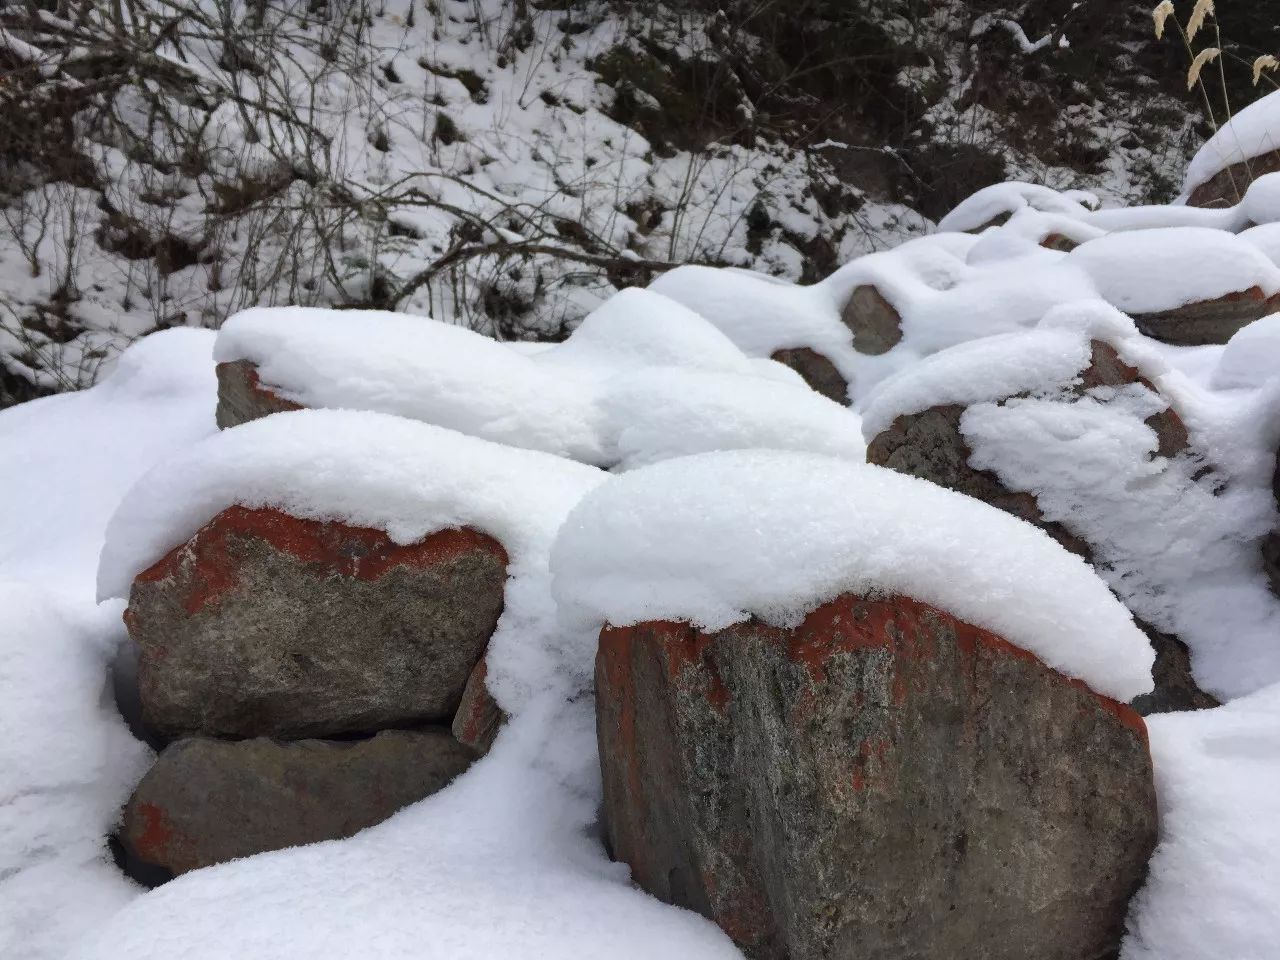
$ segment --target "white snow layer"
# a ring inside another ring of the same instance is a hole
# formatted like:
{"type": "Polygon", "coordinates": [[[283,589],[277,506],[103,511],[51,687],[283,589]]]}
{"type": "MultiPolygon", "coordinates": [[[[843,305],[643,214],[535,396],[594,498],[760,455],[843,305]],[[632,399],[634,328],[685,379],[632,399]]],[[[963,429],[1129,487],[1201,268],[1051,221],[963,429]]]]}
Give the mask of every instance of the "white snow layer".
{"type": "Polygon", "coordinates": [[[401,314],[293,308],[249,310],[230,319],[219,335],[215,353],[219,361],[247,359],[256,364],[261,381],[275,392],[306,407],[361,409],[395,414],[508,445],[545,452],[591,464],[623,468],[683,453],[756,446],[802,449],[861,458],[864,452],[857,416],[810,390],[792,373],[775,363],[750,358],[700,315],[657,293],[631,288],[615,295],[591,313],[566,342],[530,353],[458,327],[401,314]]]}
{"type": "Polygon", "coordinates": [[[1274,956],[1280,937],[1280,908],[1276,907],[1280,883],[1280,703],[1280,686],[1273,686],[1217,709],[1148,717],[1160,817],[1160,843],[1151,862],[1148,882],[1132,903],[1122,960],[1262,960],[1274,956]]]}
{"type": "Polygon", "coordinates": [[[974,625],[986,628],[1103,694],[1125,701],[1151,689],[1152,649],[1127,612],[1086,564],[1034,527],[968,497],[892,471],[813,455],[743,450],[673,460],[618,476],[587,496],[566,521],[553,552],[554,587],[567,619],[589,637],[604,623],[619,625],[662,619],[685,620],[712,631],[754,616],[778,625],[793,625],[815,607],[845,592],[900,594],[937,606],[974,625]]]}
{"type": "Polygon", "coordinates": [[[210,332],[177,329],[153,335],[126,351],[98,387],[0,410],[0,557],[0,758],[0,954],[8,960],[59,960],[81,936],[89,936],[141,890],[112,863],[105,841],[129,792],[144,771],[151,752],[128,733],[111,696],[108,666],[124,636],[120,604],[93,605],[93,577],[107,519],[120,497],[137,476],[166,454],[215,430],[210,332]]]}
{"type": "Polygon", "coordinates": [[[1198,187],[1226,168],[1280,148],[1280,91],[1275,91],[1259,99],[1234,115],[1200,148],[1189,165],[1185,176],[1182,199],[1186,199],[1198,187]]]}

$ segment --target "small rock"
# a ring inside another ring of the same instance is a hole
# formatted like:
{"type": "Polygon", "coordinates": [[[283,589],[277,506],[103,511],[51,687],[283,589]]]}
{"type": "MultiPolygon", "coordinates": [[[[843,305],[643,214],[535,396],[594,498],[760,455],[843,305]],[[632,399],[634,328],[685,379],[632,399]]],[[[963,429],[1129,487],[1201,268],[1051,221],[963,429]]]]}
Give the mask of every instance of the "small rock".
{"type": "Polygon", "coordinates": [[[472,530],[443,530],[409,546],[395,545],[383,531],[294,518],[277,510],[233,507],[218,515],[190,539],[135,579],[125,619],[139,652],[138,682],[144,722],[162,735],[314,737],[433,721],[450,722],[502,611],[507,555],[495,540],[472,530]]]}
{"type": "Polygon", "coordinates": [[[216,421],[219,428],[225,429],[275,413],[302,409],[301,405],[280,397],[261,383],[256,366],[248,359],[216,364],[218,398],[216,410],[216,421]]]}
{"type": "Polygon", "coordinates": [[[860,285],[853,290],[842,312],[841,319],[853,334],[854,348],[863,354],[878,355],[886,353],[902,340],[901,317],[892,304],[872,285],[860,285]]]}
{"type": "Polygon", "coordinates": [[[1031,654],[926,604],[897,596],[873,600],[847,595],[821,606],[791,631],[751,620],[711,634],[681,623],[658,622],[602,631],[596,666],[597,704],[607,834],[611,849],[645,891],[714,919],[752,960],[1027,960],[1074,960],[1116,955],[1129,899],[1142,882],[1156,839],[1156,800],[1145,726],[1137,713],[1048,668],[1031,654]]]}
{"type": "Polygon", "coordinates": [[[777,349],[770,358],[794,370],[812,390],[842,405],[849,405],[848,383],[829,359],[811,348],[801,348],[777,349]]]}
{"type": "Polygon", "coordinates": [[[467,767],[475,756],[443,730],[385,731],[362,741],[305,740],[283,743],[263,738],[234,742],[200,738],[180,739],[167,747],[137,787],[125,808],[121,840],[132,859],[176,874],[262,852],[350,836],[391,816],[398,810],[440,790],[467,767]]]}
{"type": "Polygon", "coordinates": [[[507,716],[490,693],[486,685],[487,671],[487,660],[482,658],[471,673],[463,693],[461,702],[452,722],[452,731],[455,738],[481,755],[487,754],[502,725],[506,722],[507,716]]]}

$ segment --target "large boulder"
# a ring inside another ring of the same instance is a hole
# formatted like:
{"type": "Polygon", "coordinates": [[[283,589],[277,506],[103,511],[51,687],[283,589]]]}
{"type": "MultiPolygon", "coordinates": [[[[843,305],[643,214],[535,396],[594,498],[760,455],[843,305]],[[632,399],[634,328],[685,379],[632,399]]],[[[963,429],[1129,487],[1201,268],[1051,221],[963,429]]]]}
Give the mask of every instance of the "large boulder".
{"type": "Polygon", "coordinates": [[[217,363],[215,370],[218,384],[218,396],[215,416],[218,427],[224,429],[276,413],[302,409],[301,405],[280,397],[261,382],[256,366],[248,360],[217,363]]]}
{"type": "Polygon", "coordinates": [[[232,742],[201,738],[182,739],[168,746],[137,787],[125,808],[120,839],[134,866],[176,874],[270,850],[347,837],[440,790],[469,765],[475,755],[442,729],[384,731],[367,740],[279,742],[263,738],[232,742]]]}
{"type": "Polygon", "coordinates": [[[1033,655],[936,608],[907,598],[844,595],[814,610],[793,630],[750,620],[710,634],[686,624],[660,621],[602,630],[595,668],[607,839],[615,857],[629,864],[636,882],[659,898],[697,911],[717,922],[753,960],[887,960],[980,957],[986,960],[1079,960],[1116,955],[1129,899],[1142,881],[1156,838],[1156,803],[1145,726],[1136,712],[1049,668],[1033,655]]]}
{"type": "Polygon", "coordinates": [[[444,530],[404,547],[379,530],[299,519],[276,510],[237,507],[227,509],[134,580],[125,622],[139,649],[138,682],[144,722],[165,737],[188,735],[301,738],[373,730],[428,721],[450,722],[502,611],[507,555],[494,539],[469,529],[444,530]]]}
{"type": "MultiPolygon", "coordinates": [[[[966,408],[958,404],[944,404],[894,418],[890,426],[868,441],[868,462],[924,479],[983,501],[1038,526],[1067,549],[1093,563],[1093,547],[1062,523],[1046,519],[1034,494],[1008,488],[996,473],[972,465],[973,451],[960,426],[966,408]]],[[[1136,704],[1144,713],[1216,706],[1218,701],[1201,690],[1192,676],[1187,646],[1178,638],[1139,621],[1158,655],[1154,669],[1155,691],[1142,697],[1136,704]]],[[[1063,385],[1064,397],[1079,397],[1091,390],[1140,386],[1154,393],[1157,389],[1137,368],[1125,362],[1111,344],[1101,339],[1090,341],[1091,361],[1074,382],[1063,385]]],[[[1171,457],[1188,450],[1189,438],[1186,425],[1173,406],[1167,406],[1143,421],[1156,435],[1158,456],[1171,457]]]]}

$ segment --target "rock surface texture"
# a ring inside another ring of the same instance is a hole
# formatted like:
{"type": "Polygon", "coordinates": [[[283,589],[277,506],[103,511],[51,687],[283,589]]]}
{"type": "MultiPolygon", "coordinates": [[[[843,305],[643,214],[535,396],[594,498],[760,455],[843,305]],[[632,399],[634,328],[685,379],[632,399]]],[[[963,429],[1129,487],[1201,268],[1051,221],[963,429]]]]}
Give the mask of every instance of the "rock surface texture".
{"type": "Polygon", "coordinates": [[[382,531],[294,518],[274,509],[227,508],[179,547],[136,578],[125,618],[139,649],[139,691],[144,722],[166,737],[189,735],[298,738],[375,730],[430,721],[450,723],[502,610],[507,555],[495,540],[472,530],[443,530],[409,546],[396,545],[382,531]]]}
{"type": "Polygon", "coordinates": [[[1280,149],[1251,158],[1247,161],[1228,166],[1192,191],[1187,201],[1189,206],[1220,208],[1235,206],[1242,200],[1249,186],[1253,181],[1266,174],[1280,171],[1280,149]]]}
{"type": "Polygon", "coordinates": [[[301,405],[283,398],[262,385],[255,365],[247,359],[217,364],[218,398],[216,410],[216,421],[219,428],[225,429],[275,413],[302,409],[301,405]]]}
{"type": "Polygon", "coordinates": [[[775,361],[781,363],[797,372],[809,387],[816,392],[842,405],[849,404],[848,383],[835,366],[827,357],[810,348],[801,347],[776,350],[770,357],[775,361]]]}
{"type": "Polygon", "coordinates": [[[877,355],[886,353],[902,340],[901,318],[898,312],[873,285],[860,285],[853,290],[842,312],[841,319],[852,333],[855,348],[862,354],[877,355]]]}
{"type": "Polygon", "coordinates": [[[1280,295],[1267,297],[1261,287],[1255,287],[1212,300],[1192,303],[1172,309],[1153,313],[1133,314],[1133,320],[1143,334],[1167,343],[1185,346],[1224,344],[1235,334],[1250,323],[1280,310],[1280,295]]]}
{"type": "Polygon", "coordinates": [[[1116,955],[1129,898],[1140,884],[1156,839],[1156,805],[1145,727],[1137,713],[1050,669],[1025,651],[928,605],[897,596],[872,600],[846,595],[822,606],[791,631],[750,621],[710,634],[680,623],[656,622],[603,630],[595,670],[608,843],[639,884],[660,899],[696,910],[716,921],[753,960],[951,960],[955,958],[1072,960],[1116,955]]]}
{"type": "MultiPolygon", "coordinates": [[[[973,497],[1036,525],[1069,550],[1092,563],[1093,553],[1089,543],[1059,523],[1045,519],[1033,493],[1008,489],[994,472],[974,468],[969,462],[973,452],[959,425],[966,408],[951,403],[896,418],[890,427],[873,438],[868,445],[868,462],[922,478],[973,497]]],[[[1187,647],[1177,638],[1140,623],[1158,653],[1153,674],[1157,689],[1136,703],[1144,713],[1217,706],[1219,702],[1199,689],[1192,675],[1187,647]]],[[[1114,348],[1102,341],[1092,341],[1092,361],[1069,391],[1079,396],[1089,389],[1141,384],[1156,393],[1154,386],[1120,358],[1114,348]]],[[[1156,433],[1159,456],[1170,457],[1187,450],[1190,443],[1186,425],[1171,406],[1143,421],[1156,433]]]]}
{"type": "Polygon", "coordinates": [[[351,742],[310,740],[282,743],[263,738],[233,742],[199,738],[182,739],[168,746],[139,785],[125,809],[121,838],[129,854],[146,865],[176,874],[261,852],[348,836],[443,788],[475,758],[445,730],[385,731],[368,740],[351,742]]]}

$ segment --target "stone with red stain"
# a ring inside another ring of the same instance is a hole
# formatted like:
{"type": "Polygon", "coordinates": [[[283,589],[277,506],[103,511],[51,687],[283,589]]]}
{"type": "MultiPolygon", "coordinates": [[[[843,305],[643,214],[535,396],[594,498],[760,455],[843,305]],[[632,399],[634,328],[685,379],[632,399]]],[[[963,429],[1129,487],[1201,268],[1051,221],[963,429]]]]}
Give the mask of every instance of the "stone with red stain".
{"type": "Polygon", "coordinates": [[[952,960],[956,958],[1068,960],[1114,956],[1123,933],[1128,900],[1140,884],[1156,840],[1156,802],[1145,725],[1135,712],[1052,670],[1028,652],[925,604],[902,597],[867,599],[846,594],[812,612],[793,630],[751,620],[711,634],[681,623],[653,622],[602,631],[596,665],[597,711],[607,837],[613,854],[650,894],[713,918],[753,960],[952,960]]]}
{"type": "MultiPolygon", "coordinates": [[[[1034,494],[1008,488],[994,472],[975,468],[969,463],[973,453],[959,425],[966,408],[951,403],[900,417],[868,443],[868,462],[925,479],[973,497],[1038,526],[1062,546],[1093,563],[1093,546],[1064,525],[1046,519],[1034,494]]],[[[1155,691],[1141,698],[1140,707],[1146,713],[1217,706],[1218,702],[1199,688],[1191,673],[1187,648],[1178,638],[1142,624],[1157,653],[1154,671],[1155,691]]],[[[1091,342],[1091,362],[1074,383],[1061,385],[1065,396],[1079,396],[1091,389],[1139,385],[1156,394],[1155,386],[1121,358],[1114,347],[1103,341],[1091,342]]],[[[1157,437],[1156,455],[1169,458],[1189,450],[1190,442],[1186,424],[1171,405],[1144,420],[1157,437]]]]}
{"type": "Polygon", "coordinates": [[[168,746],[138,786],[125,808],[120,840],[133,860],[175,874],[270,850],[346,837],[386,819],[398,810],[440,790],[471,763],[475,755],[441,728],[406,731],[385,731],[367,740],[278,742],[263,738],[234,742],[198,738],[182,739],[168,746]]]}
{"type": "Polygon", "coordinates": [[[1255,286],[1246,290],[1232,293],[1212,300],[1199,301],[1164,311],[1132,315],[1135,324],[1143,334],[1167,343],[1188,346],[1226,343],[1237,332],[1254,321],[1280,311],[1280,295],[1267,296],[1261,287],[1255,286]]]}
{"type": "Polygon", "coordinates": [[[256,365],[247,359],[217,364],[218,398],[216,410],[216,420],[218,427],[224,429],[276,413],[302,409],[302,405],[283,398],[261,382],[256,365]]]}
{"type": "Polygon", "coordinates": [[[397,545],[381,530],[294,518],[277,510],[236,507],[223,511],[183,544],[135,578],[125,619],[139,650],[138,682],[143,721],[161,735],[315,737],[433,721],[451,722],[472,669],[481,657],[502,610],[507,556],[498,541],[470,529],[442,530],[413,545],[397,545]]]}
{"type": "Polygon", "coordinates": [[[452,722],[452,732],[456,739],[481,754],[487,754],[502,725],[506,722],[507,716],[489,691],[487,685],[487,660],[482,658],[471,673],[463,693],[461,702],[452,722]]]}

